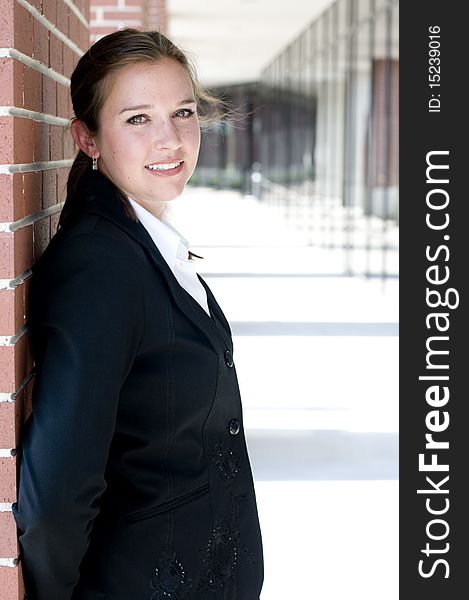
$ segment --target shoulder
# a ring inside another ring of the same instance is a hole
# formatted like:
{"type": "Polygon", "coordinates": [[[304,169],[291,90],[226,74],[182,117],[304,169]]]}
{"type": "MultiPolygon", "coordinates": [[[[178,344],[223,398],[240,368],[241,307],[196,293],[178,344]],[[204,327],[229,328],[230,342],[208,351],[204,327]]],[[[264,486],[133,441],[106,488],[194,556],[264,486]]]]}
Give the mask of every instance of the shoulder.
{"type": "Polygon", "coordinates": [[[74,267],[89,265],[97,269],[106,267],[107,270],[122,269],[135,270],[143,257],[142,249],[124,232],[112,223],[96,215],[83,215],[61,229],[54,235],[46,249],[33,268],[33,273],[41,273],[52,270],[70,269],[74,267]]]}

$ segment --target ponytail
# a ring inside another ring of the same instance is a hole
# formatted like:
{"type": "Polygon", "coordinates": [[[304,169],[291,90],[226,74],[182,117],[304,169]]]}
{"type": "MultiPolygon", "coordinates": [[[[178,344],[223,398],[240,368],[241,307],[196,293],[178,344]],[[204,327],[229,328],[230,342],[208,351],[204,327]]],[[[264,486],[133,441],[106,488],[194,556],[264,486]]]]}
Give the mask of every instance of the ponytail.
{"type": "Polygon", "coordinates": [[[80,150],[75,158],[70,170],[67,183],[67,191],[65,203],[61,212],[58,224],[58,228],[62,227],[66,221],[79,212],[80,193],[79,193],[83,187],[86,173],[92,168],[92,159],[81,150],[80,150]]]}
{"type": "MultiPolygon", "coordinates": [[[[75,216],[80,213],[85,194],[85,184],[89,173],[92,168],[92,159],[80,149],[71,167],[68,178],[66,199],[59,218],[58,229],[75,216]]],[[[116,195],[120,200],[128,217],[135,221],[138,220],[134,211],[125,194],[119,190],[109,179],[109,183],[115,188],[116,195]]]]}

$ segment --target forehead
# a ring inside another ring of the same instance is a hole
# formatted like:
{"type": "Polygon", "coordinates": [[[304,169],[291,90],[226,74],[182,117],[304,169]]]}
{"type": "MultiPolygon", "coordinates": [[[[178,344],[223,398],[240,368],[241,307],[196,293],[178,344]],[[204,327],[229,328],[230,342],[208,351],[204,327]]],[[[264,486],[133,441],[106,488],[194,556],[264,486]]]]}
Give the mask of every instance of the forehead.
{"type": "Polygon", "coordinates": [[[187,70],[178,61],[167,58],[163,58],[158,61],[152,62],[145,62],[128,65],[122,68],[113,75],[108,82],[103,109],[109,108],[120,109],[123,104],[131,106],[133,101],[139,104],[148,104],[161,102],[176,103],[188,98],[194,97],[192,82],[187,70]]]}

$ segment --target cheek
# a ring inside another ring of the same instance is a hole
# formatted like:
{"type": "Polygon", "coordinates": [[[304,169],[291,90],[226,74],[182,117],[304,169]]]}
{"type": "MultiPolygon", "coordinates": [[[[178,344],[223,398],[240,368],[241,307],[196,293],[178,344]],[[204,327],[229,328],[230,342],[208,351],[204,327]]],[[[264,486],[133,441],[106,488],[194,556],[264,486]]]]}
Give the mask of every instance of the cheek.
{"type": "Polygon", "coordinates": [[[198,154],[200,145],[201,138],[201,134],[198,126],[193,128],[189,131],[188,136],[190,140],[190,144],[194,151],[194,152],[198,154]]]}

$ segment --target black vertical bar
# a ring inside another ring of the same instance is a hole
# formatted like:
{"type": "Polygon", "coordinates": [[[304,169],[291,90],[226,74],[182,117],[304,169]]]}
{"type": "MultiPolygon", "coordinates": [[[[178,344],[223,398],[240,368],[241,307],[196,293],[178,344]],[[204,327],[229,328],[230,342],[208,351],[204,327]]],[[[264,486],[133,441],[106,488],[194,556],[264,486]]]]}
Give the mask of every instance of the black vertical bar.
{"type": "Polygon", "coordinates": [[[400,341],[400,593],[401,599],[456,600],[467,597],[469,525],[467,491],[468,458],[469,454],[467,373],[468,369],[467,326],[468,287],[467,258],[467,97],[465,93],[467,21],[464,14],[465,3],[428,0],[423,3],[403,3],[400,21],[400,177],[401,183],[400,234],[400,278],[401,282],[400,341]],[[430,350],[444,352],[430,355],[430,350]]]}

